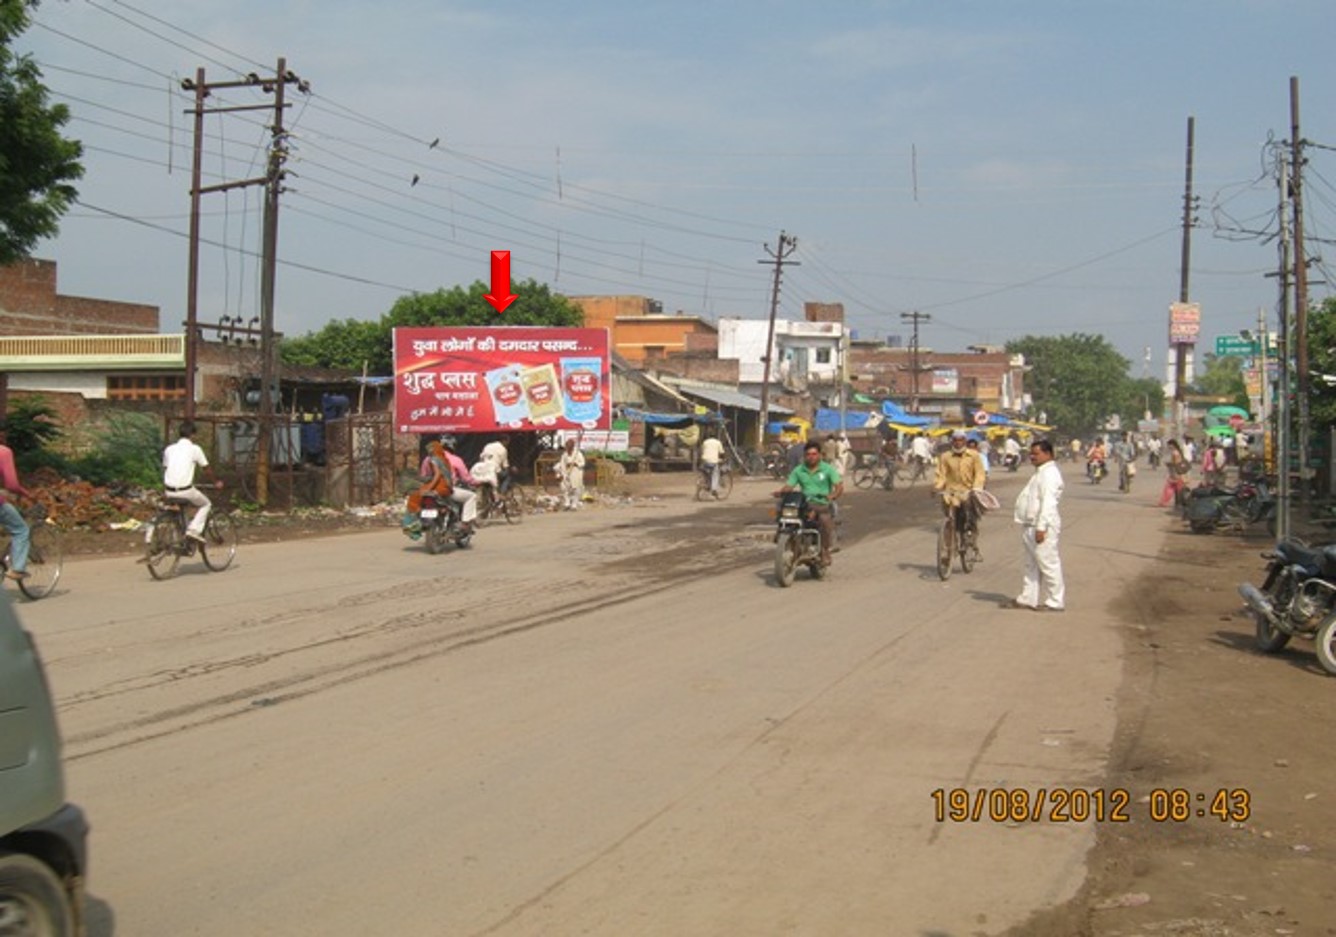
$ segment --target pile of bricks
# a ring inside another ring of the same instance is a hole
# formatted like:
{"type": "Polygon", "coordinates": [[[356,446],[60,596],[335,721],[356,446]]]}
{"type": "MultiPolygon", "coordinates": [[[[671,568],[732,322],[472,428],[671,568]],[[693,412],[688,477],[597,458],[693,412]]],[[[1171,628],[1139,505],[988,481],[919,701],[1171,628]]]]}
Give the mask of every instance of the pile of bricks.
{"type": "Polygon", "coordinates": [[[104,530],[129,519],[146,519],[152,515],[153,503],[141,492],[116,492],[109,488],[96,486],[84,481],[63,479],[54,469],[42,468],[28,474],[24,483],[54,522],[63,529],[78,528],[104,530]]]}

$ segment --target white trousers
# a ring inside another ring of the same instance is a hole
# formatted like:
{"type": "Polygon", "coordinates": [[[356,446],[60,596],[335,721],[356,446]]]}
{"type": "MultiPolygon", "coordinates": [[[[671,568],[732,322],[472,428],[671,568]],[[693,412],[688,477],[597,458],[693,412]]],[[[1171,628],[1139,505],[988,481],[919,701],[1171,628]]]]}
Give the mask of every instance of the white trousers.
{"type": "Polygon", "coordinates": [[[477,507],[476,492],[456,486],[448,498],[461,506],[461,520],[465,523],[472,523],[477,517],[477,507]]]}
{"type": "Polygon", "coordinates": [[[187,528],[188,533],[202,535],[211,507],[211,500],[194,486],[183,491],[169,491],[165,493],[169,499],[188,503],[197,509],[190,521],[187,528]]]}
{"type": "Polygon", "coordinates": [[[1026,554],[1026,562],[1021,593],[1016,600],[1019,604],[1035,607],[1042,605],[1052,609],[1062,609],[1065,604],[1065,592],[1059,552],[1059,528],[1053,527],[1047,529],[1043,543],[1036,543],[1035,538],[1036,527],[1025,525],[1022,529],[1022,539],[1026,554]]]}
{"type": "Polygon", "coordinates": [[[581,507],[584,492],[583,477],[583,470],[573,469],[561,475],[561,482],[563,505],[566,509],[577,509],[581,507]]]}

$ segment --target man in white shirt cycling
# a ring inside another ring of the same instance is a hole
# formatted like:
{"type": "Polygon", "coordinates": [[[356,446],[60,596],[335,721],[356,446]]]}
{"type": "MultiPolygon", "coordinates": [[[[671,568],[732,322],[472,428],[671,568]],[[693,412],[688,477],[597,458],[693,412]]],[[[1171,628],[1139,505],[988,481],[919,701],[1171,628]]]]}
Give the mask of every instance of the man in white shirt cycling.
{"type": "Polygon", "coordinates": [[[721,466],[724,456],[724,447],[722,441],[711,434],[706,437],[701,444],[700,460],[701,464],[701,472],[709,474],[709,486],[712,495],[717,498],[719,494],[719,486],[721,466]]]}
{"type": "MultiPolygon", "coordinates": [[[[211,509],[211,500],[195,487],[194,481],[196,468],[204,469],[213,474],[203,450],[191,439],[196,431],[194,422],[187,420],[180,423],[178,441],[165,448],[163,455],[163,483],[167,499],[185,502],[196,508],[187,528],[186,537],[204,543],[203,531],[211,509]]],[[[222,481],[215,481],[215,488],[222,488],[222,481]]]]}

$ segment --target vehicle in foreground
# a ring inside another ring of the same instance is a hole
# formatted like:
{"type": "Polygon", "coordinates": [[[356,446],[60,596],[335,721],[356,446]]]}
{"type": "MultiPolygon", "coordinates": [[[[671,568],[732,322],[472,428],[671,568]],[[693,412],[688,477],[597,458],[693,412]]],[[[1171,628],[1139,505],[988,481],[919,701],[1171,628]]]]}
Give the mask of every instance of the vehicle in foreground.
{"type": "Polygon", "coordinates": [[[55,713],[39,654],[30,636],[21,626],[8,600],[0,597],[0,934],[27,937],[80,937],[84,932],[84,884],[87,872],[87,843],[88,825],[81,809],[66,802],[60,738],[55,713]]]}

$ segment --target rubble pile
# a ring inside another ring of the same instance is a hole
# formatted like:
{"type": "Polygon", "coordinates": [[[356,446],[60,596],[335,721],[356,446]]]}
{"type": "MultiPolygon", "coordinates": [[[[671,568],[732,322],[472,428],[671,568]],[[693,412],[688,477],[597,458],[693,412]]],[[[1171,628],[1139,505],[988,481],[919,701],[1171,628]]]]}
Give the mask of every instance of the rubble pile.
{"type": "Polygon", "coordinates": [[[152,495],[139,489],[116,489],[94,485],[84,480],[63,478],[52,468],[42,468],[29,473],[24,482],[53,522],[63,529],[107,530],[128,520],[144,520],[150,517],[153,511],[152,495]]]}

